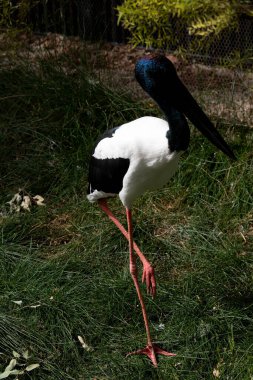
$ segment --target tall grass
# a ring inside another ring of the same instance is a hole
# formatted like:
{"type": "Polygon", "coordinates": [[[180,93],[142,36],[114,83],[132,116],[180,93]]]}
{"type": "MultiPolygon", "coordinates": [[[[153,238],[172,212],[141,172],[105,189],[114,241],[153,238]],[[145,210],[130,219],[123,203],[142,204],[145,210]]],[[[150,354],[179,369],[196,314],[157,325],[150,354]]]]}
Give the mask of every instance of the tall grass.
{"type": "MultiPolygon", "coordinates": [[[[86,179],[88,158],[97,136],[106,129],[151,112],[147,107],[133,101],[128,97],[104,86],[85,68],[65,71],[60,64],[41,62],[34,68],[27,64],[0,71],[0,89],[1,111],[0,115],[1,167],[0,201],[2,205],[0,263],[0,373],[13,357],[13,351],[21,353],[28,349],[30,358],[20,360],[20,364],[39,363],[40,367],[19,378],[55,380],[66,379],[214,379],[253,379],[253,240],[252,191],[253,187],[252,166],[252,130],[233,125],[219,126],[239,158],[233,164],[193,130],[190,149],[184,155],[178,172],[166,188],[147,194],[138,200],[134,208],[135,238],[155,267],[159,293],[154,301],[145,295],[153,337],[165,348],[178,354],[173,358],[159,358],[159,369],[154,369],[145,357],[124,357],[127,352],[145,345],[145,336],[140,309],[128,270],[128,245],[97,207],[86,202],[86,179]],[[6,203],[19,188],[23,188],[32,195],[39,194],[45,197],[46,207],[34,207],[30,213],[9,214],[6,203]],[[82,337],[88,347],[82,346],[77,336],[82,337]]],[[[112,204],[115,211],[124,222],[124,214],[118,200],[112,204]]]]}

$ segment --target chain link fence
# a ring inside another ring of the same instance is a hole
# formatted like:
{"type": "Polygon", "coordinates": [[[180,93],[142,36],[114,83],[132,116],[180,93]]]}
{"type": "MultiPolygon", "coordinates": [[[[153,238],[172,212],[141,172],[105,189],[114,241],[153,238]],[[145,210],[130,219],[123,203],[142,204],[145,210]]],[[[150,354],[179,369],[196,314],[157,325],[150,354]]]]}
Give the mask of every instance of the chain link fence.
{"type": "MultiPolygon", "coordinates": [[[[210,45],[204,54],[187,53],[191,38],[183,28],[175,32],[180,36],[180,44],[184,50],[184,56],[182,60],[174,51],[174,45],[169,53],[175,61],[180,75],[187,86],[203,104],[209,114],[240,124],[253,125],[253,76],[252,72],[253,40],[253,27],[252,18],[245,16],[240,19],[238,28],[228,33],[224,33],[220,39],[210,45]]],[[[29,17],[29,22],[36,33],[58,33],[69,36],[78,36],[85,41],[94,42],[113,42],[111,49],[115,51],[115,55],[110,63],[108,75],[118,81],[118,86],[124,82],[126,87],[132,86],[132,79],[128,80],[130,73],[124,73],[128,68],[123,58],[121,66],[115,56],[119,51],[118,44],[126,44],[128,34],[117,22],[117,13],[116,8],[123,0],[57,0],[51,1],[43,0],[33,7],[29,17]],[[111,66],[115,61],[115,67],[111,66]],[[123,76],[127,79],[122,81],[123,76]]],[[[126,50],[125,54],[132,55],[133,51],[126,50]]],[[[144,54],[144,49],[139,48],[138,53],[144,54]]]]}

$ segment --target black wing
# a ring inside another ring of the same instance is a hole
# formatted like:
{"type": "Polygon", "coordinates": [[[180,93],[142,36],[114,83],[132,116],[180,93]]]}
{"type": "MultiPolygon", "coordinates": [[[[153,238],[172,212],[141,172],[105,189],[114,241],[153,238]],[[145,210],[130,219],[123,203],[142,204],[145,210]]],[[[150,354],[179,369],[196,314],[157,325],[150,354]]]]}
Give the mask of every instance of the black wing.
{"type": "Polygon", "coordinates": [[[88,194],[89,194],[96,190],[101,191],[108,193],[118,194],[121,190],[123,185],[123,179],[129,167],[130,161],[131,160],[123,158],[109,159],[98,159],[92,156],[90,161],[89,174],[88,181],[89,179],[88,194]]]}
{"type": "MultiPolygon", "coordinates": [[[[96,190],[101,191],[108,193],[118,194],[121,190],[123,185],[123,179],[129,167],[130,161],[129,159],[121,158],[112,158],[98,159],[92,156],[90,162],[88,179],[89,183],[87,193],[89,194],[96,190]]],[[[115,132],[119,127],[117,127],[106,131],[97,141],[95,147],[96,147],[99,142],[105,138],[112,138],[115,132]]],[[[93,154],[95,150],[94,147],[93,154]]]]}

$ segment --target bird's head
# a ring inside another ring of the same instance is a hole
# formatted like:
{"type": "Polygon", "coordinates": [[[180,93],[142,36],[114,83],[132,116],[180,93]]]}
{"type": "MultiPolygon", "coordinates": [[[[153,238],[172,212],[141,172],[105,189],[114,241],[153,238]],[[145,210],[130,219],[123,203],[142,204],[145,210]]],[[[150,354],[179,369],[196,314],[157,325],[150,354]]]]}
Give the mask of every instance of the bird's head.
{"type": "Polygon", "coordinates": [[[210,120],[197,103],[180,79],[172,62],[163,55],[161,55],[144,57],[138,60],[135,67],[135,75],[137,80],[141,86],[157,103],[167,115],[171,107],[184,114],[201,132],[214,145],[229,157],[235,159],[234,154],[210,120]]]}
{"type": "Polygon", "coordinates": [[[142,58],[136,63],[135,70],[135,75],[137,80],[141,86],[150,96],[155,98],[163,92],[167,86],[174,87],[174,83],[177,78],[176,70],[174,66],[171,61],[161,54],[156,56],[147,56],[142,58]]]}

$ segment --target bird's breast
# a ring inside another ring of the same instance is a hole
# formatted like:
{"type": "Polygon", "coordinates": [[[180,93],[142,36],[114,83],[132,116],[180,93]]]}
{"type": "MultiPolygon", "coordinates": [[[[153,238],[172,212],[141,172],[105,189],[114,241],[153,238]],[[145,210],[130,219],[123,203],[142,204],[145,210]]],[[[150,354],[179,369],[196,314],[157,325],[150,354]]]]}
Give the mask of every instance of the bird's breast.
{"type": "Polygon", "coordinates": [[[154,190],[162,187],[167,184],[170,179],[175,173],[178,167],[178,163],[181,155],[184,152],[173,152],[165,157],[159,161],[154,159],[150,159],[145,161],[132,161],[128,170],[123,180],[123,186],[119,196],[122,202],[126,207],[131,208],[132,204],[136,198],[144,193],[149,190],[154,190]]]}

